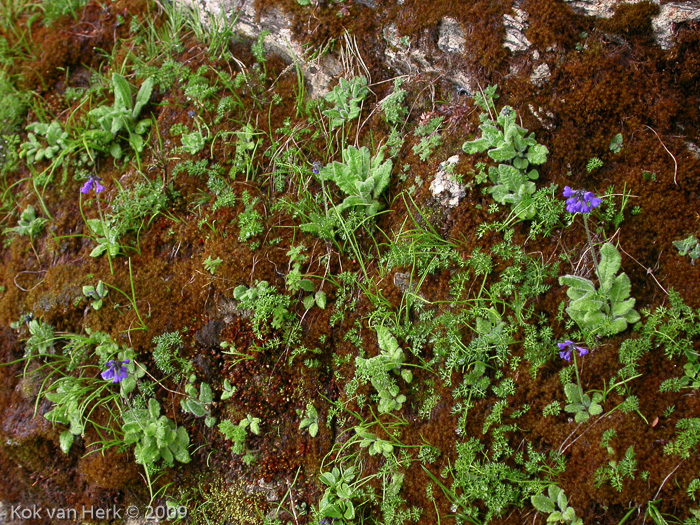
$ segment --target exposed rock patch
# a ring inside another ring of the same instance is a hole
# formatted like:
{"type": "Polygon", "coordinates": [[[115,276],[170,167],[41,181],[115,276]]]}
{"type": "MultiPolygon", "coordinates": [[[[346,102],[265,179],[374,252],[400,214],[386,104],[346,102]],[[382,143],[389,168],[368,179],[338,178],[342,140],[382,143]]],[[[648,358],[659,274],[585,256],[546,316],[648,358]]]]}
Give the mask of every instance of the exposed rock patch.
{"type": "Polygon", "coordinates": [[[585,15],[596,18],[610,18],[614,15],[616,7],[623,4],[635,4],[643,0],[563,0],[568,4],[585,15]]]}
{"type": "Polygon", "coordinates": [[[551,72],[549,67],[546,63],[542,63],[535,67],[530,77],[530,80],[533,85],[537,87],[542,87],[549,80],[551,76],[551,72]]]}
{"type": "MultiPolygon", "coordinates": [[[[472,95],[477,91],[477,83],[475,79],[468,71],[455,68],[447,70],[440,62],[441,57],[431,56],[428,47],[422,43],[414,45],[409,39],[400,36],[396,25],[392,23],[386,26],[383,31],[383,35],[386,46],[384,50],[384,56],[387,66],[397,73],[405,75],[434,74],[443,75],[454,85],[458,93],[472,95]]],[[[440,24],[439,36],[436,51],[453,54],[464,52],[466,41],[461,25],[453,19],[446,17],[440,24]]]]}
{"type": "Polygon", "coordinates": [[[429,188],[432,195],[439,200],[440,204],[445,207],[452,208],[456,207],[459,203],[466,195],[466,191],[465,186],[454,179],[453,171],[459,160],[459,155],[454,155],[441,164],[435,178],[431,183],[429,188]]]}
{"type": "MultiPolygon", "coordinates": [[[[663,50],[670,50],[674,44],[674,36],[678,25],[687,22],[700,20],[700,5],[696,2],[678,2],[661,5],[658,15],[652,18],[652,26],[656,41],[663,50]]],[[[594,18],[612,18],[619,6],[627,4],[636,4],[645,0],[563,0],[568,4],[581,13],[594,18]]],[[[652,3],[661,4],[658,0],[652,3]]]]}
{"type": "Polygon", "coordinates": [[[683,23],[691,21],[700,21],[700,6],[695,2],[680,3],[666,4],[662,6],[659,14],[652,19],[652,25],[658,43],[662,49],[667,50],[671,49],[675,43],[673,39],[677,25],[683,23]]]}
{"type": "Polygon", "coordinates": [[[517,7],[513,9],[513,14],[508,14],[502,15],[506,33],[506,37],[503,45],[513,53],[521,53],[526,51],[530,48],[532,44],[525,35],[528,28],[527,20],[529,15],[523,10],[517,7]]]}
{"type": "Polygon", "coordinates": [[[464,53],[465,45],[466,40],[460,23],[456,20],[450,17],[444,17],[439,26],[439,36],[437,45],[439,49],[446,53],[464,53]]]}

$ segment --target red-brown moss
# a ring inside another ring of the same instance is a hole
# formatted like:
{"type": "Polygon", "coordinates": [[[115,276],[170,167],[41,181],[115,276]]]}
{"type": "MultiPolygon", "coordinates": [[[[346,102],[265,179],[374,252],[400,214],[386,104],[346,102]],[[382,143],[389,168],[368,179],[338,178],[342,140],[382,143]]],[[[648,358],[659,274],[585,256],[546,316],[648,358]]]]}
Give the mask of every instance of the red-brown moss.
{"type": "MultiPolygon", "coordinates": [[[[683,290],[683,298],[693,307],[700,306],[700,268],[677,256],[670,242],[698,232],[698,219],[692,211],[698,196],[700,164],[684,143],[697,136],[700,50],[697,24],[686,24],[679,30],[677,47],[665,54],[650,42],[649,21],[658,8],[649,2],[619,6],[612,20],[593,22],[559,1],[525,2],[530,28],[526,34],[554,70],[550,83],[539,90],[529,84],[527,68],[508,79],[509,54],[503,47],[503,14],[510,13],[512,2],[477,2],[465,6],[446,1],[379,2],[376,10],[361,5],[302,7],[295,0],[261,1],[256,5],[266,11],[279,7],[292,17],[294,31],[303,42],[320,44],[351,30],[376,82],[390,76],[381,63],[382,40],[361,35],[380,35],[382,27],[393,20],[404,35],[434,51],[438,23],[447,15],[459,20],[467,33],[467,51],[451,64],[476,70],[480,80],[500,82],[504,103],[515,104],[524,122],[551,151],[540,181],[583,187],[602,193],[612,184],[632,194],[619,235],[605,224],[605,234],[618,240],[639,308],[662,305],[666,297],[651,275],[666,286],[683,290]],[[528,104],[554,112],[554,126],[546,130],[528,111],[528,104]],[[591,156],[601,156],[605,167],[588,176],[583,166],[591,156]],[[624,148],[617,156],[608,151],[611,137],[623,132],[624,148]],[[643,180],[642,170],[656,173],[656,180],[643,180]],[[639,204],[642,213],[632,218],[629,208],[639,204]],[[590,33],[587,41],[578,38],[582,30],[590,33]]],[[[312,399],[324,422],[332,401],[342,400],[358,411],[357,401],[346,399],[343,382],[334,378],[334,357],[348,359],[336,372],[352,378],[357,348],[342,338],[359,321],[367,355],[377,354],[376,337],[364,318],[374,308],[365,297],[341,325],[328,330],[330,310],[309,312],[303,319],[303,344],[313,349],[323,334],[328,337],[315,370],[287,361],[290,352],[252,352],[256,341],[246,321],[231,311],[219,336],[253,358],[241,362],[197,341],[196,334],[211,321],[221,321],[235,286],[265,279],[283,290],[288,258],[290,217],[269,207],[269,190],[252,181],[234,185],[239,196],[243,189],[264,197],[258,208],[269,227],[280,228],[282,244],[253,251],[237,242],[236,217],[244,208],[194,211],[185,206],[198,191],[206,191],[206,180],[182,174],[173,183],[181,196],[174,209],[181,222],[160,217],[142,231],[139,253],[131,256],[137,306],[149,329],[136,331],[137,319],[126,298],[113,290],[100,312],[85,311],[85,302],[73,304],[88,273],[130,294],[131,286],[127,260],[117,257],[113,275],[106,259],[87,257],[94,244],[89,238],[63,238],[56,244],[46,233],[35,242],[38,261],[27,238],[15,240],[0,262],[0,275],[6,291],[0,295],[0,324],[6,326],[22,312],[34,309],[61,330],[79,332],[86,327],[109,331],[118,342],[133,347],[151,371],[152,337],[166,331],[182,330],[186,336],[182,353],[217,390],[225,377],[238,388],[236,398],[213,408],[218,418],[238,420],[249,413],[281,432],[249,437],[248,444],[258,457],[257,464],[246,468],[220,435],[179,410],[176,397],[159,392],[166,413],[186,425],[194,443],[213,443],[179,471],[180,481],[206,464],[218,475],[282,481],[300,473],[294,495],[313,501],[324,490],[314,480],[340,429],[324,426],[315,440],[298,431],[297,411],[312,399]],[[202,262],[209,254],[225,259],[214,277],[203,270],[202,262]],[[217,226],[216,233],[196,224],[205,213],[217,226]]],[[[539,451],[559,450],[566,441],[567,472],[558,481],[579,513],[590,521],[617,523],[633,505],[643,509],[650,497],[649,485],[659,488],[680,459],[663,455],[663,445],[674,438],[677,420],[695,415],[700,407],[693,396],[658,393],[659,384],[677,372],[660,350],[645,355],[638,368],[645,376],[630,383],[645,417],[657,425],[648,425],[636,414],[617,411],[577,428],[565,414],[544,419],[541,410],[552,400],[564,401],[558,373],[565,364],[552,359],[532,378],[526,373],[510,373],[518,388],[510,406],[531,405],[531,410],[517,421],[539,451]],[[627,480],[621,493],[590,483],[595,471],[613,458],[599,445],[603,431],[616,428],[615,459],[634,445],[640,470],[650,471],[650,481],[627,480]],[[677,407],[671,418],[661,417],[671,403],[677,407]]],[[[444,143],[426,164],[410,153],[412,136],[404,147],[404,160],[412,164],[409,181],[393,184],[388,196],[392,209],[377,220],[384,232],[399,232],[409,209],[396,195],[420,177],[425,181],[413,196],[423,211],[419,221],[429,221],[467,257],[478,247],[485,251],[501,239],[497,234],[475,235],[478,225],[505,216],[486,214],[491,201],[476,189],[449,215],[435,206],[427,188],[438,162],[457,151],[479,122],[472,103],[451,97],[450,89],[431,78],[408,84],[412,124],[424,110],[446,117],[444,143]]],[[[64,89],[58,67],[73,67],[73,83],[85,82],[85,65],[96,68],[104,59],[89,49],[97,43],[110,53],[114,36],[126,36],[116,17],[136,4],[120,2],[105,10],[89,3],[78,25],[66,20],[35,33],[42,44],[27,85],[47,91],[64,89]]],[[[124,497],[114,490],[142,491],[133,469],[120,477],[109,477],[109,463],[123,461],[123,456],[70,456],[67,464],[57,453],[55,428],[35,441],[38,458],[56,453],[56,465],[83,473],[83,500],[124,497]]],[[[430,469],[435,475],[456,459],[451,389],[436,379],[435,389],[442,399],[426,422],[417,418],[416,407],[407,402],[404,414],[411,425],[401,430],[400,440],[416,447],[425,438],[444,453],[430,469]]],[[[0,448],[0,473],[51,503],[61,502],[68,476],[45,477],[25,456],[19,466],[10,446],[0,448]]],[[[232,115],[234,121],[255,123],[266,135],[260,154],[271,145],[270,138],[286,118],[294,120],[295,77],[291,71],[282,76],[276,88],[284,104],[232,115]]],[[[77,204],[77,181],[65,188],[50,186],[43,195],[55,219],[51,226],[53,235],[85,235],[77,204]]],[[[617,370],[621,336],[598,346],[585,360],[581,378],[586,389],[596,389],[617,370]]],[[[584,250],[585,234],[578,225],[545,241],[527,239],[527,225],[516,225],[516,241],[551,262],[564,245],[584,250]]],[[[682,514],[690,504],[683,490],[700,465],[693,459],[659,492],[661,511],[682,514]]],[[[189,104],[180,86],[159,96],[170,105],[150,107],[164,136],[175,123],[188,123],[189,104]]],[[[417,462],[407,469],[403,497],[426,510],[422,523],[436,522],[433,506],[424,495],[429,478],[417,462]]],[[[330,274],[359,266],[315,239],[301,236],[311,251],[311,268],[325,253],[331,253],[330,274]]],[[[423,287],[427,301],[448,300],[451,274],[446,270],[429,277],[423,287]]],[[[553,318],[566,293],[552,278],[553,288],[536,300],[536,314],[553,318]]],[[[0,368],[0,406],[8,416],[18,368],[0,368]]],[[[169,177],[178,160],[160,162],[157,151],[143,154],[149,175],[169,177]]],[[[378,116],[359,132],[361,144],[381,143],[388,129],[378,116]]],[[[470,410],[471,433],[488,444],[490,438],[479,433],[491,401],[485,399],[470,410]]],[[[182,58],[194,69],[209,62],[204,47],[188,39],[182,58]]],[[[0,332],[0,350],[7,361],[23,354],[15,332],[0,332]]],[[[377,285],[389,305],[397,307],[403,298],[389,276],[377,285]]],[[[198,156],[226,165],[234,149],[230,142],[198,156]]],[[[287,68],[284,60],[270,56],[266,65],[271,79],[287,68]]],[[[245,64],[254,61],[244,44],[232,47],[245,64]]],[[[22,497],[15,487],[2,487],[4,500],[15,501],[22,497]]],[[[500,522],[522,521],[530,508],[506,515],[500,522]]],[[[623,399],[612,393],[604,406],[608,414],[623,399]]],[[[449,514],[449,502],[435,491],[441,515],[449,514]]],[[[57,114],[66,109],[57,95],[48,100],[57,114]]],[[[361,250],[372,250],[372,239],[360,233],[361,250]]],[[[415,385],[434,378],[417,369],[415,385]]],[[[258,159],[265,174],[274,169],[267,158],[258,159]]],[[[106,179],[122,177],[118,169],[108,168],[106,179]]],[[[473,162],[464,158],[458,169],[466,172],[473,162]]],[[[378,280],[379,271],[372,262],[369,277],[378,280]]],[[[32,195],[29,185],[23,182],[17,190],[32,195]]],[[[211,128],[213,133],[230,130],[223,124],[211,128]]],[[[388,84],[366,103],[374,104],[388,84]]],[[[376,458],[366,463],[370,471],[378,466],[376,458]]],[[[556,335],[565,336],[564,327],[556,326],[556,335]]],[[[128,53],[118,50],[119,64],[128,53]]],[[[312,147],[323,153],[321,140],[312,147]]],[[[32,412],[27,402],[23,418],[32,412]]],[[[330,304],[335,293],[327,289],[330,304]]]]}
{"type": "Polygon", "coordinates": [[[596,23],[600,29],[605,32],[617,34],[624,37],[645,36],[651,40],[653,30],[652,29],[651,19],[655,16],[659,14],[660,9],[658,5],[650,1],[643,1],[636,3],[624,3],[616,6],[613,17],[608,19],[601,19],[596,23]]]}
{"type": "Polygon", "coordinates": [[[528,15],[528,23],[529,27],[526,33],[527,37],[537,49],[543,50],[551,46],[570,48],[581,40],[581,33],[589,30],[590,24],[584,17],[577,15],[571,7],[565,3],[558,0],[527,0],[523,5],[523,9],[528,15]]]}

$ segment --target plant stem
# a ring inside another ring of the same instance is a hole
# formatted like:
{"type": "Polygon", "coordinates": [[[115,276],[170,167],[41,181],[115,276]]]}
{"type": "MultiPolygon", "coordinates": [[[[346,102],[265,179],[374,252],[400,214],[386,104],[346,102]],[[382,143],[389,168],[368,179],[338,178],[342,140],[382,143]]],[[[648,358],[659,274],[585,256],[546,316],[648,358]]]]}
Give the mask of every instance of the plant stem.
{"type": "MultiPolygon", "coordinates": [[[[101,208],[101,203],[99,198],[96,198],[97,204],[99,217],[102,224],[103,232],[108,242],[110,238],[108,227],[109,227],[106,222],[101,208]]],[[[109,245],[107,251],[106,249],[110,270],[111,274],[114,275],[114,270],[112,260],[112,258],[109,245]]]]}
{"type": "Polygon", "coordinates": [[[593,243],[589,228],[587,222],[587,214],[584,213],[583,216],[584,227],[586,232],[588,242],[597,277],[600,279],[599,269],[598,262],[596,257],[593,243]]]}
{"type": "Polygon", "coordinates": [[[581,383],[576,357],[576,348],[572,348],[572,354],[574,362],[574,366],[576,377],[578,387],[580,396],[580,399],[583,400],[583,395],[584,395],[581,383]]]}

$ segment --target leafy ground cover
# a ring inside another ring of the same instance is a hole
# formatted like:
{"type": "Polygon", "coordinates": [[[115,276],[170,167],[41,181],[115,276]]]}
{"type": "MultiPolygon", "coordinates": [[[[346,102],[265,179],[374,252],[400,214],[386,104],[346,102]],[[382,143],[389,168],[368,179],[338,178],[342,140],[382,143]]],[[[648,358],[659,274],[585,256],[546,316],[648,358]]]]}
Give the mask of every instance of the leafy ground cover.
{"type": "Polygon", "coordinates": [[[480,68],[481,89],[470,98],[430,75],[390,76],[365,42],[359,46],[342,31],[371,32],[397,12],[341,3],[279,2],[295,22],[295,33],[318,55],[343,47],[344,70],[326,95],[311,97],[300,67],[268,52],[262,42],[235,38],[230,20],[207,33],[198,14],[184,8],[125,0],[102,2],[3,2],[0,20],[0,98],[2,259],[0,263],[1,429],[2,501],[28,507],[159,506],[171,521],[199,523],[696,523],[700,520],[699,401],[698,189],[698,33],[685,28],[669,53],[653,47],[649,22],[653,6],[619,9],[612,21],[594,22],[555,2],[532,3],[531,41],[542,48],[560,41],[558,71],[547,88],[537,92],[524,74],[509,74],[508,54],[494,36],[510,2],[478,2],[457,14],[449,2],[407,2],[397,30],[410,41],[446,14],[473,25],[476,52],[461,58],[480,68]],[[448,205],[430,190],[439,172],[454,190],[448,205]]]}

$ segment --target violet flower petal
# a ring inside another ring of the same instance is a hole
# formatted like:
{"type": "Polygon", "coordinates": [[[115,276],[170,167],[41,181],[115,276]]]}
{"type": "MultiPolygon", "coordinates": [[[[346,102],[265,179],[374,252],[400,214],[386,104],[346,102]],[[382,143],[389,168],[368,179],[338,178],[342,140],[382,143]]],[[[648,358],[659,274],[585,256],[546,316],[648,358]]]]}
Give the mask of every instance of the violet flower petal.
{"type": "Polygon", "coordinates": [[[564,197],[569,197],[566,202],[566,210],[570,213],[589,213],[596,208],[602,203],[601,199],[595,196],[593,192],[582,190],[572,190],[570,187],[566,186],[563,193],[564,197]]]}

